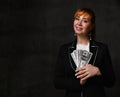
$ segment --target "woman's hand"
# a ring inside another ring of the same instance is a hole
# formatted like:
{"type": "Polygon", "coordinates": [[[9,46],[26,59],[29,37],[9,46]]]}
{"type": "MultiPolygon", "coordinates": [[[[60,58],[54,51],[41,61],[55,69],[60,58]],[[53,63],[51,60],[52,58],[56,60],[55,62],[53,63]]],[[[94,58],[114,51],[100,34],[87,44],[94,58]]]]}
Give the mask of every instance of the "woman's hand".
{"type": "Polygon", "coordinates": [[[84,84],[88,78],[98,75],[101,75],[99,68],[90,64],[88,64],[80,68],[77,68],[76,70],[76,74],[74,75],[78,77],[76,78],[80,78],[80,84],[84,84]]]}

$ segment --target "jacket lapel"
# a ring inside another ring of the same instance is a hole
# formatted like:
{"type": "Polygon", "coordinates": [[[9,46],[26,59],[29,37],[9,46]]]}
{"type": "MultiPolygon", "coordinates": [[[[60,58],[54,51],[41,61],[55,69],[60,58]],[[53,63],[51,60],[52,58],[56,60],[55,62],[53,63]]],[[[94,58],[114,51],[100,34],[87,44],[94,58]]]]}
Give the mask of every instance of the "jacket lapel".
{"type": "MultiPolygon", "coordinates": [[[[98,47],[95,43],[95,41],[91,40],[90,42],[90,46],[89,49],[90,47],[90,52],[93,54],[89,62],[89,64],[90,64],[94,65],[95,63],[98,51],[98,47]]],[[[77,67],[73,60],[71,56],[71,53],[74,52],[72,51],[76,49],[76,41],[78,40],[75,40],[69,48],[68,46],[68,53],[70,64],[73,70],[76,70],[76,66],[77,67]]]]}
{"type": "Polygon", "coordinates": [[[75,40],[75,42],[74,40],[72,44],[69,48],[68,46],[68,53],[70,64],[73,70],[75,71],[77,66],[76,65],[73,60],[71,56],[71,54],[76,48],[76,42],[78,40],[75,40]]]}
{"type": "Polygon", "coordinates": [[[93,54],[89,63],[90,64],[94,65],[95,63],[98,51],[98,47],[95,43],[95,41],[90,41],[90,52],[93,53],[93,54]]]}

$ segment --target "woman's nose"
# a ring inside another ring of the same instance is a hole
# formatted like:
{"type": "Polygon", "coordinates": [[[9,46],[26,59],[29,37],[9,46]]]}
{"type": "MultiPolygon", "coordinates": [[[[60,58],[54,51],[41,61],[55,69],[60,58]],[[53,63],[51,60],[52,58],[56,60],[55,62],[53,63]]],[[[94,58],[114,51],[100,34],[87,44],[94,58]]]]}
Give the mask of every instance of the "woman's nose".
{"type": "Polygon", "coordinates": [[[82,26],[80,25],[82,25],[82,21],[80,19],[78,22],[78,25],[82,26]]]}

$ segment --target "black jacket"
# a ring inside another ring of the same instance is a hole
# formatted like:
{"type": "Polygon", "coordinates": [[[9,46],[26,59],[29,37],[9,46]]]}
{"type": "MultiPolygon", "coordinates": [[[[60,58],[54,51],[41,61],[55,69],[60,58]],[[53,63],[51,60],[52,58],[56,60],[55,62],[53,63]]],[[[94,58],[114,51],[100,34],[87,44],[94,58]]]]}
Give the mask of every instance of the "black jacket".
{"type": "Polygon", "coordinates": [[[90,64],[97,66],[100,70],[101,74],[101,76],[96,76],[89,78],[85,84],[86,85],[81,86],[79,81],[80,80],[75,77],[75,72],[76,66],[70,54],[72,51],[76,49],[76,41],[74,41],[72,42],[61,46],[59,53],[58,58],[56,65],[55,72],[55,76],[54,83],[56,88],[59,89],[65,89],[66,91],[66,97],[81,97],[81,90],[83,94],[83,97],[105,97],[104,87],[109,87],[113,86],[114,82],[115,82],[115,78],[114,74],[111,60],[108,49],[107,45],[104,44],[99,42],[94,41],[90,41],[90,52],[94,53],[89,63],[90,64]]]}

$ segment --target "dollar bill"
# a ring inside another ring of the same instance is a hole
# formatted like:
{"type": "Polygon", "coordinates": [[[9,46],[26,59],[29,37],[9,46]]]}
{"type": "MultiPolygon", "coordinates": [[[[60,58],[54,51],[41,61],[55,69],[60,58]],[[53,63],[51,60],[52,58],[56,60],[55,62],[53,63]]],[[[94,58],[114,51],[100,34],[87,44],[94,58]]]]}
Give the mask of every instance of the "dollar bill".
{"type": "Polygon", "coordinates": [[[89,63],[90,60],[93,54],[92,53],[85,50],[74,50],[71,54],[72,57],[77,67],[81,67],[89,63]]]}

